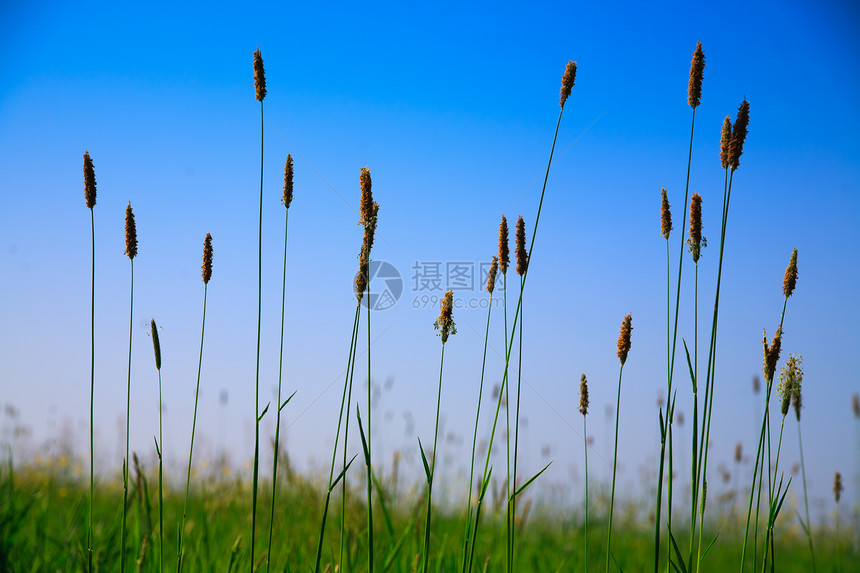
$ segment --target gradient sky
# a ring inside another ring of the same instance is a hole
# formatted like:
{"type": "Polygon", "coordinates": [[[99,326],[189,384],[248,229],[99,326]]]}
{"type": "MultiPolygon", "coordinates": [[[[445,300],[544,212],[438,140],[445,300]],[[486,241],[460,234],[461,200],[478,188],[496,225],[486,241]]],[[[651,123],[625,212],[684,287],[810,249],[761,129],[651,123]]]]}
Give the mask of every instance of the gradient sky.
{"type": "MultiPolygon", "coordinates": [[[[267,71],[261,395],[265,404],[276,388],[284,208],[279,204],[286,153],[295,157],[295,193],[290,220],[284,392],[297,394],[283,414],[286,445],[297,467],[316,470],[328,466],[355,302],[350,288],[362,237],[358,223],[359,169],[370,166],[380,213],[374,259],[391,262],[403,276],[405,292],[393,308],[373,314],[374,456],[386,468],[397,449],[414,472],[420,467],[416,436],[431,441],[440,345],[432,327],[439,305],[420,298],[443,293],[413,290],[413,266],[418,262],[487,262],[496,251],[498,217],[523,215],[531,232],[557,113],[560,79],[568,59],[578,61],[578,77],[562,121],[524,303],[522,474],[556,461],[541,480],[578,500],[582,473],[582,420],[577,411],[579,374],[590,378],[593,475],[606,479],[612,468],[612,433],[605,409],[614,407],[618,365],[615,349],[621,318],[633,312],[633,344],[625,369],[619,441],[623,487],[654,477],[658,450],[657,399],[665,391],[666,247],[659,228],[659,189],[667,187],[675,216],[671,265],[676,270],[691,113],[686,94],[691,54],[701,40],[707,58],[693,151],[691,190],[702,194],[707,247],[700,262],[700,344],[706,345],[714,292],[723,179],[718,157],[721,122],[746,97],[751,103],[750,131],[733,188],[724,261],[711,463],[712,483],[740,440],[748,457],[754,449],[763,397],[753,395],[751,379],[760,372],[762,328],[774,333],[782,307],[782,277],[793,247],[799,248],[800,277],[786,314],[783,360],[793,351],[804,355],[804,447],[814,513],[822,515],[832,507],[832,475],[842,471],[852,500],[860,469],[860,429],[851,414],[850,396],[858,391],[856,310],[860,209],[859,8],[851,1],[662,3],[393,3],[382,5],[288,3],[241,10],[233,4],[11,2],[0,4],[0,165],[0,404],[15,406],[19,420],[2,419],[3,443],[12,442],[19,458],[56,451],[63,439],[88,458],[90,217],[84,204],[81,155],[88,149],[96,171],[96,415],[98,460],[104,474],[121,469],[127,359],[129,263],[123,252],[124,209],[131,200],[138,223],[132,388],[132,449],[153,458],[151,437],[157,430],[157,380],[147,326],[153,316],[162,328],[166,455],[180,469],[190,435],[203,289],[199,273],[203,236],[213,234],[215,261],[210,289],[195,460],[212,460],[217,447],[226,446],[237,469],[253,455],[253,424],[260,107],[254,99],[252,53],[259,45],[267,71]],[[15,422],[33,429],[28,439],[10,437],[15,422]]],[[[447,346],[442,403],[445,440],[439,451],[452,479],[466,468],[487,311],[457,308],[458,333],[447,346]]],[[[498,384],[503,366],[502,313],[494,311],[486,386],[498,384]]],[[[680,336],[693,340],[692,264],[686,258],[680,336]]],[[[677,409],[686,415],[676,440],[690,440],[691,400],[688,377],[680,377],[677,409]]],[[[782,468],[798,461],[796,423],[787,418],[782,468]]],[[[465,301],[486,299],[478,286],[456,294],[465,301]]],[[[266,445],[275,419],[266,415],[266,445]]]]}

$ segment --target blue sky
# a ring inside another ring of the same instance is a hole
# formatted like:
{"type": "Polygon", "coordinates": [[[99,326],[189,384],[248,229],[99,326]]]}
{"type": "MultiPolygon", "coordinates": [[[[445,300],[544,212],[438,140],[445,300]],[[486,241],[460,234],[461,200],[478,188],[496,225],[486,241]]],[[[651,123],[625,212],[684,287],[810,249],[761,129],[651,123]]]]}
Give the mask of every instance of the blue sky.
{"type": "MultiPolygon", "coordinates": [[[[88,149],[96,169],[97,329],[96,410],[102,472],[119,471],[125,395],[129,264],[123,253],[123,210],[130,200],[136,212],[140,244],[135,269],[132,448],[148,455],[157,422],[156,381],[147,323],[153,316],[163,329],[166,453],[181,467],[189,436],[203,290],[198,269],[204,235],[213,234],[216,263],[210,288],[199,424],[199,457],[211,459],[218,444],[228,447],[238,468],[252,453],[260,109],[253,92],[252,52],[261,47],[267,73],[265,173],[262,394],[267,401],[276,382],[283,216],[279,202],[286,153],[295,157],[295,195],[290,216],[285,391],[298,393],[284,412],[287,448],[300,468],[321,469],[330,454],[355,301],[350,290],[362,235],[357,223],[359,169],[370,165],[381,216],[374,258],[394,264],[406,285],[397,306],[373,314],[373,380],[379,391],[374,427],[379,463],[388,464],[396,448],[417,469],[416,435],[430,441],[440,342],[431,328],[439,306],[425,305],[412,283],[415,261],[482,263],[495,254],[499,216],[525,217],[530,234],[558,109],[558,87],[567,60],[578,62],[577,82],[563,117],[526,295],[523,367],[524,474],[556,459],[545,479],[577,495],[581,473],[581,417],[576,411],[580,372],[591,381],[595,476],[611,471],[611,433],[603,408],[614,402],[617,367],[615,344],[622,316],[633,312],[633,346],[625,370],[620,441],[624,485],[656,470],[657,399],[665,384],[665,243],[659,233],[659,189],[667,187],[675,216],[671,265],[677,262],[691,111],[685,100],[690,57],[699,40],[707,55],[701,108],[697,112],[690,190],[702,193],[707,248],[700,263],[700,324],[708,323],[713,300],[723,174],[718,157],[720,123],[746,97],[751,103],[750,134],[734,182],[723,276],[712,467],[729,462],[736,441],[753,451],[757,407],[750,380],[760,371],[762,328],[772,333],[779,321],[782,276],[792,248],[799,248],[800,279],[787,311],[784,351],[804,354],[804,451],[817,513],[825,512],[834,470],[858,479],[858,430],[849,405],[860,384],[850,359],[860,342],[852,323],[857,283],[857,222],[860,218],[859,102],[857,7],[849,2],[720,3],[691,10],[689,3],[630,4],[516,3],[327,5],[284,3],[247,10],[228,4],[9,3],[0,6],[0,152],[4,176],[0,198],[0,404],[13,404],[32,431],[30,452],[62,434],[86,455],[89,390],[90,222],[83,198],[81,155],[88,149]]],[[[466,439],[477,393],[485,310],[457,309],[458,334],[447,345],[442,420],[452,439],[439,450],[453,476],[467,465],[466,439]]],[[[502,366],[501,313],[494,313],[487,385],[497,384],[502,366]]],[[[687,258],[680,335],[692,340],[692,266],[687,258]]],[[[794,420],[786,421],[785,469],[798,458],[794,420]]],[[[678,407],[690,421],[690,395],[681,391],[678,407]]],[[[478,289],[457,293],[465,300],[483,298],[478,289]]]]}

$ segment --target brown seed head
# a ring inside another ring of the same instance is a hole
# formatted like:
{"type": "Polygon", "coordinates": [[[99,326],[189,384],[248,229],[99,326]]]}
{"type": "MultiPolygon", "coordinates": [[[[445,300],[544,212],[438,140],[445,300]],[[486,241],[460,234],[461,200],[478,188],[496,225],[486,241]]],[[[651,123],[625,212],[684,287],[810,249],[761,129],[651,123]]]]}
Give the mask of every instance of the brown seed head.
{"type": "Polygon", "coordinates": [[[785,272],[783,284],[783,293],[786,298],[790,297],[795,289],[798,274],[797,265],[797,257],[798,253],[797,248],[794,248],[791,255],[789,264],[785,272]]]}
{"type": "Polygon", "coordinates": [[[509,263],[509,235],[506,217],[503,214],[499,229],[499,268],[505,276],[509,263]]]}
{"type": "Polygon", "coordinates": [[[579,411],[583,416],[587,415],[589,403],[587,380],[585,374],[582,374],[580,384],[580,400],[579,411]]]}
{"type": "Polygon", "coordinates": [[[129,203],[126,209],[125,226],[125,242],[126,244],[125,253],[131,260],[137,255],[137,237],[135,219],[130,202],[129,203]]]}
{"type": "Polygon", "coordinates": [[[670,207],[667,194],[667,191],[664,187],[661,192],[661,230],[663,238],[668,240],[673,227],[672,222],[670,207]]]}
{"type": "Polygon", "coordinates": [[[153,344],[155,359],[156,368],[160,371],[161,367],[161,353],[159,337],[156,323],[153,318],[151,321],[151,333],[153,344]]]}
{"type": "Polygon", "coordinates": [[[515,236],[516,242],[515,253],[517,261],[517,265],[516,270],[517,274],[521,276],[525,274],[528,266],[528,256],[525,244],[525,234],[524,221],[521,215],[519,217],[516,226],[515,236]]]}
{"type": "Polygon", "coordinates": [[[362,253],[360,260],[359,269],[355,279],[355,288],[357,300],[357,303],[360,304],[363,298],[364,292],[366,291],[368,283],[367,281],[369,269],[369,259],[362,253]]]}
{"type": "Polygon", "coordinates": [[[209,280],[211,279],[212,271],[213,253],[211,233],[207,233],[204,242],[204,246],[202,260],[203,260],[202,269],[202,279],[204,283],[208,285],[209,280]]]}
{"type": "Polygon", "coordinates": [[[262,103],[267,93],[266,86],[266,82],[262,56],[259,47],[254,53],[254,64],[253,62],[254,72],[255,94],[256,100],[262,103]]]}
{"type": "Polygon", "coordinates": [[[732,128],[732,136],[729,148],[729,165],[733,171],[738,168],[740,158],[743,152],[744,143],[748,133],[749,115],[749,102],[745,99],[739,107],[737,116],[732,128]]]}
{"type": "Polygon", "coordinates": [[[89,154],[86,151],[83,157],[84,161],[83,169],[85,188],[85,199],[87,207],[91,209],[96,205],[96,181],[95,179],[93,163],[89,154]]]}
{"type": "Polygon", "coordinates": [[[856,392],[852,397],[852,408],[855,418],[860,419],[860,396],[856,392]]]}
{"type": "Polygon", "coordinates": [[[358,302],[360,303],[363,297],[364,292],[368,289],[370,255],[374,241],[379,207],[378,203],[374,202],[371,208],[369,217],[364,227],[364,234],[362,247],[359,256],[360,261],[358,274],[356,275],[355,284],[358,302]]]}
{"type": "Polygon", "coordinates": [[[723,169],[727,169],[729,167],[730,155],[730,146],[732,138],[732,123],[729,115],[727,115],[724,120],[721,133],[720,146],[720,155],[721,165],[723,169]]]}
{"type": "Polygon", "coordinates": [[[570,95],[575,82],[575,78],[577,69],[576,61],[569,61],[565,70],[562,81],[562,86],[560,92],[560,106],[563,108],[567,99],[570,95]]]}
{"type": "Polygon", "coordinates": [[[697,42],[697,46],[692,58],[690,71],[690,75],[688,87],[688,102],[691,107],[695,109],[700,103],[703,78],[703,73],[705,65],[705,57],[702,48],[701,42],[697,42]]]}
{"type": "Polygon", "coordinates": [[[369,167],[362,167],[360,174],[360,187],[361,191],[360,208],[360,224],[368,225],[373,215],[373,207],[372,182],[369,167]]]}
{"type": "Polygon", "coordinates": [[[486,290],[492,295],[493,291],[494,291],[499,262],[498,261],[498,257],[493,256],[491,266],[489,270],[488,275],[486,290]]]}
{"type": "Polygon", "coordinates": [[[764,331],[763,340],[764,351],[763,366],[763,372],[767,383],[770,384],[773,380],[781,349],[781,344],[782,328],[778,326],[769,348],[767,344],[766,331],[764,331]]]}
{"type": "Polygon", "coordinates": [[[735,447],[734,454],[734,461],[739,464],[742,460],[742,444],[741,442],[737,442],[735,447]]]}
{"type": "Polygon", "coordinates": [[[439,334],[441,336],[443,346],[447,341],[449,335],[456,334],[456,328],[452,317],[453,305],[453,291],[449,290],[445,294],[442,301],[440,314],[438,318],[434,323],[434,329],[440,331],[439,334]]]}
{"type": "Polygon", "coordinates": [[[623,320],[617,344],[617,355],[622,366],[625,364],[627,356],[631,346],[632,318],[632,314],[628,313],[623,320]]]}
{"type": "Polygon", "coordinates": [[[690,210],[690,218],[689,237],[687,243],[693,258],[694,262],[698,262],[701,252],[701,248],[703,244],[702,229],[702,212],[701,208],[702,200],[701,195],[697,193],[693,193],[691,197],[690,210]]]}
{"type": "Polygon", "coordinates": [[[843,489],[842,480],[840,472],[836,472],[834,478],[834,482],[833,489],[835,502],[838,504],[840,500],[843,489]]]}
{"type": "Polygon", "coordinates": [[[282,203],[287,209],[289,209],[293,196],[293,160],[290,153],[288,155],[285,163],[284,174],[284,185],[282,203]]]}

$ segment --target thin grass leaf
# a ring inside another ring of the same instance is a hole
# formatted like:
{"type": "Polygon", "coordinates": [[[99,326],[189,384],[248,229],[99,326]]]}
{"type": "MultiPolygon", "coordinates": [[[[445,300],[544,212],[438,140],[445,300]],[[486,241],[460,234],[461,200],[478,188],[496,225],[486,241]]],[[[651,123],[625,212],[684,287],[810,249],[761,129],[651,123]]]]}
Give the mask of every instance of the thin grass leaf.
{"type": "Polygon", "coordinates": [[[264,409],[257,419],[258,423],[259,422],[263,419],[264,416],[267,412],[270,405],[270,403],[267,403],[266,407],[264,409]]]}
{"type": "Polygon", "coordinates": [[[619,563],[618,562],[614,554],[615,553],[611,553],[611,558],[612,556],[613,561],[620,572],[623,573],[623,569],[619,563]]]}
{"type": "Polygon", "coordinates": [[[808,537],[809,535],[809,529],[806,523],[804,521],[798,510],[797,514],[798,520],[804,532],[808,537]]]}
{"type": "Polygon", "coordinates": [[[680,565],[680,567],[670,559],[670,563],[677,572],[682,573],[687,573],[687,568],[676,541],[674,535],[670,530],[668,533],[672,545],[678,562],[680,565]]]}
{"type": "Polygon", "coordinates": [[[153,436],[157,453],[159,460],[160,460],[162,455],[159,446],[157,439],[155,436],[153,436]]]}
{"type": "Polygon", "coordinates": [[[329,489],[330,493],[336,486],[338,482],[342,479],[357,456],[357,453],[350,461],[342,470],[334,480],[331,484],[329,489]]]}
{"type": "Polygon", "coordinates": [[[407,538],[414,527],[415,521],[414,515],[394,546],[389,553],[383,565],[383,573],[389,569],[394,563],[394,561],[407,538]]]}
{"type": "Polygon", "coordinates": [[[718,531],[716,535],[707,548],[699,561],[700,565],[702,563],[717,540],[719,536],[721,531],[718,531]]]}
{"type": "Polygon", "coordinates": [[[662,406],[659,410],[659,422],[660,428],[661,444],[665,443],[666,436],[666,432],[664,419],[662,411],[662,406]]]}
{"type": "Polygon", "coordinates": [[[482,486],[479,498],[480,501],[483,501],[489,484],[492,473],[492,465],[488,472],[487,477],[482,486]]]}
{"type": "Polygon", "coordinates": [[[394,533],[392,522],[384,500],[383,491],[381,486],[374,472],[371,472],[372,481],[377,490],[377,494],[389,534],[393,537],[394,533]]]}
{"type": "Polygon", "coordinates": [[[791,479],[793,478],[790,478],[788,483],[786,484],[786,488],[782,495],[782,496],[776,509],[776,511],[774,515],[774,522],[781,509],[789,488],[790,487],[791,479]]]}
{"type": "Polygon", "coordinates": [[[278,410],[279,412],[283,410],[283,409],[290,401],[295,395],[298,391],[296,390],[279,406],[278,410]]]}
{"type": "Polygon", "coordinates": [[[423,449],[423,445],[421,443],[420,438],[418,438],[419,446],[425,471],[426,476],[428,483],[432,482],[432,473],[429,465],[427,461],[425,453],[423,449]]]}
{"type": "Polygon", "coordinates": [[[370,462],[370,455],[360,415],[360,411],[358,407],[356,409],[361,441],[365,459],[366,464],[369,466],[370,462]]]}
{"type": "Polygon", "coordinates": [[[693,366],[691,360],[690,355],[685,339],[682,338],[685,350],[687,363],[689,369],[692,382],[693,392],[697,394],[697,381],[693,366]]]}
{"type": "Polygon", "coordinates": [[[512,499],[518,495],[523,491],[544,472],[552,464],[552,460],[542,469],[533,476],[515,491],[511,498],[512,499]]]}

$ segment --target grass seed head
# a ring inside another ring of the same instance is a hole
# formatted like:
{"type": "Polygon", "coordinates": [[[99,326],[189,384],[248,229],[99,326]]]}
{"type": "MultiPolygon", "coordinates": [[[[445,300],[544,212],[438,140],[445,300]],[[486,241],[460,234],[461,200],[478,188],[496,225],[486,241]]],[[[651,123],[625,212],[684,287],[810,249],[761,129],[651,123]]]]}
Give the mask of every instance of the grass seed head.
{"type": "Polygon", "coordinates": [[[703,73],[705,65],[705,57],[702,48],[701,42],[697,42],[697,46],[692,58],[690,71],[690,75],[688,87],[688,102],[691,107],[695,109],[700,103],[703,78],[703,73]]]}
{"type": "Polygon", "coordinates": [[[499,268],[505,276],[510,261],[509,256],[509,235],[506,217],[503,214],[502,217],[499,229],[499,268]]]}
{"type": "Polygon", "coordinates": [[[734,172],[739,166],[739,161],[742,154],[745,140],[748,134],[749,114],[749,102],[745,99],[739,107],[737,116],[732,128],[732,134],[731,141],[729,145],[729,165],[734,172]]]}
{"type": "Polygon", "coordinates": [[[525,274],[528,266],[528,255],[526,250],[525,241],[526,243],[524,221],[521,215],[519,217],[516,226],[515,236],[516,242],[515,253],[517,261],[517,265],[516,270],[517,274],[521,276],[525,274]]]}
{"type": "Polygon", "coordinates": [[[212,238],[210,233],[207,233],[204,242],[204,246],[202,260],[203,260],[202,269],[202,279],[204,283],[208,285],[208,283],[211,278],[213,257],[212,238]]]}
{"type": "Polygon", "coordinates": [[[452,317],[453,307],[453,291],[449,290],[445,294],[442,301],[440,314],[434,325],[434,329],[439,331],[439,335],[441,336],[443,345],[447,342],[449,335],[456,334],[456,328],[452,317]]]}
{"type": "Polygon", "coordinates": [[[562,86],[560,92],[560,106],[563,108],[567,99],[570,95],[575,82],[575,78],[577,69],[576,61],[569,61],[565,70],[562,81],[562,86]]]}
{"type": "Polygon", "coordinates": [[[369,167],[362,167],[360,174],[360,187],[361,191],[360,208],[360,223],[364,225],[368,225],[373,215],[373,207],[372,182],[369,167]]]}
{"type": "Polygon", "coordinates": [[[285,163],[284,174],[284,185],[282,203],[287,209],[289,209],[293,196],[293,160],[290,153],[288,155],[285,163]]]}
{"type": "Polygon", "coordinates": [[[727,169],[729,167],[730,155],[730,146],[732,138],[732,123],[729,115],[727,115],[724,120],[721,133],[720,146],[720,155],[721,165],[723,169],[727,169]]]}
{"type": "Polygon", "coordinates": [[[833,489],[835,502],[838,504],[840,500],[843,489],[841,474],[840,472],[836,472],[834,478],[834,482],[833,489]]]}
{"type": "Polygon", "coordinates": [[[83,156],[84,162],[83,169],[85,188],[85,199],[87,207],[91,209],[96,205],[96,183],[92,159],[87,151],[83,156]]]}
{"type": "Polygon", "coordinates": [[[768,383],[772,382],[776,367],[778,363],[781,349],[781,345],[782,327],[780,326],[776,331],[769,348],[767,344],[766,330],[764,331],[763,340],[764,351],[763,366],[763,372],[768,383]]]}
{"type": "Polygon", "coordinates": [[[664,187],[661,192],[661,210],[660,214],[661,222],[661,230],[663,238],[668,240],[668,239],[673,228],[670,207],[667,194],[667,191],[664,187]]]}
{"type": "Polygon", "coordinates": [[[783,293],[786,298],[790,297],[795,289],[798,274],[797,267],[797,257],[798,253],[797,248],[794,248],[791,255],[789,264],[785,272],[783,284],[783,293]]]}
{"type": "Polygon", "coordinates": [[[262,57],[259,47],[254,53],[254,60],[253,64],[254,70],[254,74],[255,94],[256,100],[262,103],[267,93],[266,86],[266,81],[262,57]]]}
{"type": "Polygon", "coordinates": [[[492,295],[495,287],[496,278],[499,264],[498,257],[493,256],[492,262],[489,270],[488,275],[486,290],[492,295]]]}
{"type": "Polygon", "coordinates": [[[754,376],[752,381],[753,389],[754,394],[758,394],[760,391],[760,380],[758,376],[756,376],[758,375],[754,376]]]}
{"type": "Polygon", "coordinates": [[[125,253],[131,260],[137,255],[137,245],[138,247],[135,219],[130,203],[130,201],[126,209],[125,226],[125,242],[126,244],[125,253]]]}
{"type": "Polygon", "coordinates": [[[693,193],[691,197],[690,210],[690,218],[689,237],[687,242],[689,249],[695,263],[700,259],[702,245],[706,246],[707,242],[702,238],[702,212],[701,208],[702,200],[701,194],[693,193]]]}
{"type": "Polygon", "coordinates": [[[632,318],[632,313],[628,313],[623,320],[620,331],[619,337],[617,343],[617,355],[622,366],[625,364],[627,356],[631,346],[632,318]]]}
{"type": "Polygon", "coordinates": [[[588,389],[586,375],[582,373],[580,384],[580,396],[579,411],[583,416],[587,415],[589,403],[588,389]]]}
{"type": "Polygon", "coordinates": [[[735,446],[734,455],[734,461],[739,464],[742,460],[742,444],[741,442],[737,442],[735,446]]]}
{"type": "Polygon", "coordinates": [[[151,334],[153,342],[154,353],[155,357],[156,368],[160,371],[161,367],[161,351],[159,337],[156,323],[153,318],[151,321],[151,334]]]}

